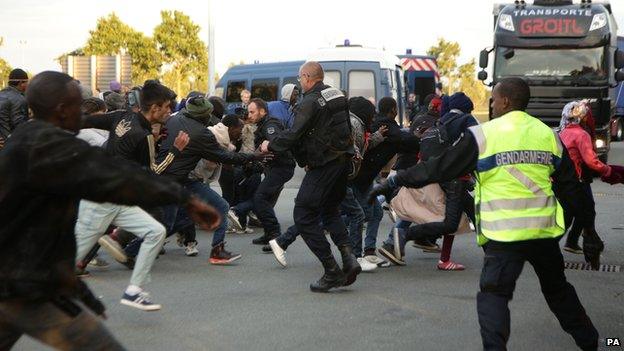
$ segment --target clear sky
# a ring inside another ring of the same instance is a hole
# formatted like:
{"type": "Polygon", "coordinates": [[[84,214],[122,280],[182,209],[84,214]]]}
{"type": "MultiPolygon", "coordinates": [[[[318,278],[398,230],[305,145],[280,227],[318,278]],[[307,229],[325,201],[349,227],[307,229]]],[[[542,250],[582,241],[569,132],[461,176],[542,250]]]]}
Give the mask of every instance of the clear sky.
{"type": "MultiPolygon", "coordinates": [[[[377,1],[331,0],[298,1],[276,0],[213,0],[215,15],[216,70],[222,75],[230,62],[265,62],[304,59],[308,53],[318,48],[341,43],[346,37],[355,44],[385,49],[396,54],[404,53],[406,48],[412,48],[415,54],[423,53],[440,37],[459,42],[462,47],[462,62],[478,56],[479,50],[492,44],[492,3],[509,3],[513,1],[469,0],[387,0],[377,1]]],[[[0,49],[0,55],[14,67],[21,67],[34,73],[47,69],[59,70],[60,66],[53,60],[60,55],[82,46],[88,37],[88,30],[95,28],[96,19],[115,11],[124,22],[149,35],[159,22],[161,10],[181,10],[202,28],[200,35],[206,42],[209,15],[207,2],[202,0],[0,0],[0,36],[4,37],[4,45],[0,49]]],[[[624,33],[624,0],[611,0],[613,9],[620,27],[620,33],[624,33]]]]}

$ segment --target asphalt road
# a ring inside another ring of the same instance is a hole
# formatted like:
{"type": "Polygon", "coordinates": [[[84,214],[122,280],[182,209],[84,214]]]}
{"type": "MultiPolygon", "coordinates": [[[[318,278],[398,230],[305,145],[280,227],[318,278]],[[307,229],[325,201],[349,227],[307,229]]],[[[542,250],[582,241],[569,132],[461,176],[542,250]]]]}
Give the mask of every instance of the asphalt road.
{"type": "MultiPolygon", "coordinates": [[[[256,235],[232,235],[227,239],[229,248],[243,254],[243,259],[233,266],[211,266],[207,261],[211,234],[201,233],[199,237],[201,254],[194,258],[185,257],[182,249],[171,243],[167,245],[167,254],[159,258],[153,270],[153,281],[148,287],[156,302],[164,304],[160,312],[143,312],[120,305],[119,300],[130,276],[128,269],[115,263],[105,270],[93,270],[87,282],[107,305],[109,318],[105,324],[129,350],[472,350],[481,348],[475,301],[483,252],[476,246],[474,236],[464,235],[456,238],[452,259],[467,265],[467,270],[462,272],[441,272],[436,269],[437,255],[424,253],[408,246],[407,266],[379,269],[375,272],[361,275],[353,286],[327,294],[313,294],[307,284],[321,276],[321,267],[300,239],[288,251],[289,267],[283,270],[270,255],[264,255],[251,241],[256,235]]],[[[624,342],[624,219],[622,209],[624,186],[609,186],[598,181],[594,186],[598,213],[597,227],[606,244],[603,263],[623,266],[620,273],[567,270],[567,275],[600,333],[602,346],[606,337],[618,337],[624,342]]],[[[543,299],[535,272],[527,265],[519,281],[511,304],[512,332],[509,350],[576,350],[572,337],[563,332],[543,299]]],[[[277,213],[284,227],[292,224],[293,201],[302,173],[298,172],[278,202],[277,213]]],[[[616,143],[611,153],[609,163],[624,164],[624,144],[616,143]]],[[[43,346],[25,337],[16,345],[15,350],[47,350],[43,346]]],[[[383,239],[392,226],[386,216],[378,236],[383,239]]],[[[582,262],[581,256],[564,253],[566,261],[582,262]]]]}

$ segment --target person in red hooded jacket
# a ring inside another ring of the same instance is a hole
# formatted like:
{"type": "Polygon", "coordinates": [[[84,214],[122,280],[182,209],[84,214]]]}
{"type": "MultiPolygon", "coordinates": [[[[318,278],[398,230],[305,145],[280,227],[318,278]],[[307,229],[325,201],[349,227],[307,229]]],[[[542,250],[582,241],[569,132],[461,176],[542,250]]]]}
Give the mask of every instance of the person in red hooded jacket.
{"type": "MultiPolygon", "coordinates": [[[[600,161],[593,146],[592,135],[584,128],[591,124],[591,110],[589,104],[584,101],[574,101],[567,104],[563,109],[559,135],[562,142],[567,149],[575,167],[577,175],[588,195],[593,200],[591,184],[595,172],[603,177],[609,177],[611,170],[610,166],[600,161]]],[[[569,228],[569,232],[563,249],[571,253],[582,254],[583,252],[578,243],[579,238],[583,228],[577,221],[572,221],[572,216],[566,213],[566,224],[569,228]]]]}

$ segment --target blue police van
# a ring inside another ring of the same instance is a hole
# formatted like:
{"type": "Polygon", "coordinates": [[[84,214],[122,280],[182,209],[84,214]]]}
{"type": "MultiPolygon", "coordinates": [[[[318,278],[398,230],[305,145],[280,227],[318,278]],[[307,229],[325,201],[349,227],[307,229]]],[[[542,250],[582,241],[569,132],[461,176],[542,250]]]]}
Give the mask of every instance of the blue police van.
{"type": "MultiPolygon", "coordinates": [[[[407,120],[405,87],[401,62],[397,56],[381,50],[366,48],[345,42],[345,45],[316,50],[306,57],[306,60],[320,62],[325,72],[324,83],[345,91],[350,97],[363,96],[375,104],[383,97],[390,96],[397,100],[399,109],[398,123],[402,124],[407,120]]],[[[281,87],[289,83],[298,84],[297,78],[299,67],[306,61],[289,61],[284,62],[238,65],[232,67],[225,73],[216,86],[215,95],[222,97],[226,102],[228,111],[232,111],[241,105],[240,93],[245,89],[251,92],[252,97],[258,97],[268,101],[280,100],[281,87]]]]}

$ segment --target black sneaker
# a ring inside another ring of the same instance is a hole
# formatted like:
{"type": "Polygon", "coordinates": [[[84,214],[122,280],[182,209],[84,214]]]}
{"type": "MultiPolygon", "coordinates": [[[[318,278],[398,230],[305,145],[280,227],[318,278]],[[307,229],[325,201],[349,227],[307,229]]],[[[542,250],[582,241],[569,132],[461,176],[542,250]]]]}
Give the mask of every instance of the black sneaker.
{"type": "Polygon", "coordinates": [[[402,256],[396,256],[395,253],[395,249],[394,245],[393,245],[385,243],[378,250],[380,255],[381,255],[387,259],[391,262],[397,265],[403,266],[406,265],[406,264],[402,256]]]}
{"type": "Polygon", "coordinates": [[[433,253],[441,251],[440,247],[434,242],[426,238],[417,238],[419,239],[414,239],[413,243],[413,247],[421,249],[425,251],[426,252],[433,252],[433,253]]]}
{"type": "Polygon", "coordinates": [[[272,249],[270,245],[267,244],[262,247],[262,252],[265,253],[272,253],[272,249]]]}
{"type": "Polygon", "coordinates": [[[563,248],[563,250],[574,254],[583,254],[583,249],[577,244],[566,244],[563,248]]]}

